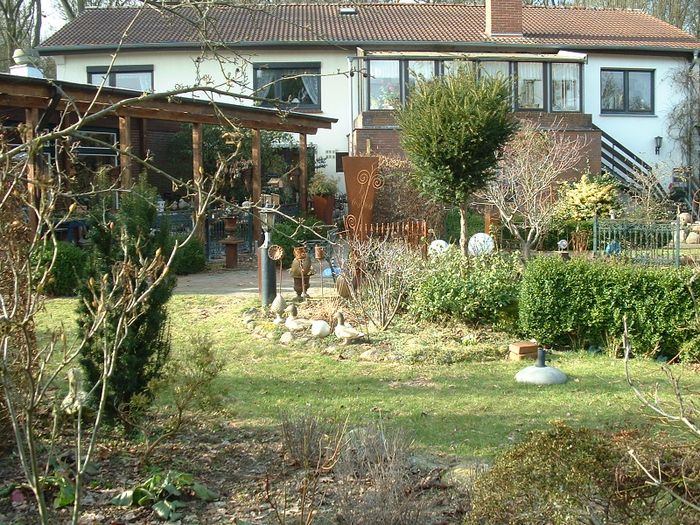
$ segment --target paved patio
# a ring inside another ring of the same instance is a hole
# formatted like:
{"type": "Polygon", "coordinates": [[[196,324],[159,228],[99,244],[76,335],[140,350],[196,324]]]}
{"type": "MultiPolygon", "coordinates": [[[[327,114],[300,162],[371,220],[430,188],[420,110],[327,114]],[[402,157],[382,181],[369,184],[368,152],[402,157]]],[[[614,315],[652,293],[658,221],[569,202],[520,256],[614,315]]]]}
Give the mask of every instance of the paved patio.
{"type": "MultiPolygon", "coordinates": [[[[230,295],[244,295],[250,296],[258,294],[257,270],[252,268],[244,268],[233,270],[228,270],[220,268],[213,268],[212,270],[202,273],[182,276],[178,276],[177,286],[175,290],[176,294],[230,295]]],[[[282,270],[282,292],[287,293],[293,293],[293,280],[289,274],[288,270],[282,270]]],[[[310,296],[320,296],[321,286],[321,277],[317,274],[311,277],[311,282],[310,296]]],[[[323,285],[326,291],[334,290],[334,284],[331,278],[323,278],[323,285]]]]}

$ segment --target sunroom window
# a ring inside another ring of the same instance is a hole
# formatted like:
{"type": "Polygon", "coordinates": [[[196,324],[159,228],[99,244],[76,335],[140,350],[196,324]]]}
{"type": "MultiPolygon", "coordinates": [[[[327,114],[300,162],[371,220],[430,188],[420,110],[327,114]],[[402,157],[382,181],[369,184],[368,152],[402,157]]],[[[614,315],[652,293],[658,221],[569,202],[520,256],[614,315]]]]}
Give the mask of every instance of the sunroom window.
{"type": "Polygon", "coordinates": [[[483,61],[479,63],[480,74],[488,76],[495,78],[499,77],[505,79],[509,78],[509,63],[504,61],[483,61]]]}
{"type": "Polygon", "coordinates": [[[580,100],[580,68],[579,64],[573,63],[551,63],[551,111],[556,112],[579,112],[581,107],[580,100]]]}
{"type": "Polygon", "coordinates": [[[401,82],[400,61],[396,60],[373,60],[368,63],[369,81],[369,109],[393,109],[399,106],[401,102],[401,82]]]}
{"type": "Polygon", "coordinates": [[[517,107],[520,109],[544,109],[543,71],[544,73],[543,63],[517,62],[517,107]]]}

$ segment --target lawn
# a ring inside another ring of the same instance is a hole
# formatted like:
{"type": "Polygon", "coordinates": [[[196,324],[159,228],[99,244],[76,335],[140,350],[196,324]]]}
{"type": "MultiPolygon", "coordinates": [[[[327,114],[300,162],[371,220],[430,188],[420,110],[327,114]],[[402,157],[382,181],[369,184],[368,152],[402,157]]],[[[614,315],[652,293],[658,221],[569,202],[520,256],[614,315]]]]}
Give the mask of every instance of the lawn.
{"type": "MultiPolygon", "coordinates": [[[[225,398],[224,416],[246,426],[266,427],[278,423],[283,412],[311,412],[335,420],[348,419],[351,425],[381,420],[388,426],[400,426],[412,436],[418,449],[432,454],[489,459],[531,430],[548,428],[552,421],[562,420],[571,425],[613,429],[635,427],[655,430],[661,427],[635,398],[625,380],[622,360],[584,353],[562,353],[554,356],[554,363],[569,375],[570,381],[563,386],[541,387],[515,384],[513,376],[525,364],[502,361],[460,362],[449,365],[416,364],[399,361],[367,361],[340,358],[337,351],[321,352],[334,341],[285,347],[269,339],[252,335],[244,326],[240,313],[254,303],[231,296],[177,295],[170,302],[172,336],[175,351],[184,345],[193,331],[207,332],[214,339],[216,348],[226,360],[227,366],[217,385],[225,398]]],[[[71,327],[76,300],[50,300],[39,322],[40,330],[62,322],[71,327]]],[[[660,364],[644,359],[633,360],[633,376],[651,389],[658,381],[662,396],[668,393],[660,364]]],[[[440,353],[443,344],[432,327],[413,326],[409,344],[424,344],[426,353],[440,353]]],[[[700,376],[690,370],[682,370],[682,384],[691,391],[700,391],[700,376]]],[[[505,355],[505,339],[500,344],[505,355]]],[[[401,347],[401,340],[392,343],[401,347]]]]}

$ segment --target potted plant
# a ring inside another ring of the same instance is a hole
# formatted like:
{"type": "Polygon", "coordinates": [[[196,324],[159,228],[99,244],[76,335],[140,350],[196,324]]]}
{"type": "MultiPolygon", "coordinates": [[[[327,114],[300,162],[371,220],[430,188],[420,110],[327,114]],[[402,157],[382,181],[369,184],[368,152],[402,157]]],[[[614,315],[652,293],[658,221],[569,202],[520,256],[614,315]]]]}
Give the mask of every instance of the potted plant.
{"type": "Polygon", "coordinates": [[[333,213],[335,206],[335,197],[338,190],[337,182],[324,174],[316,172],[313,176],[309,186],[309,193],[312,197],[315,214],[318,219],[326,224],[332,224],[333,220],[333,213]]]}

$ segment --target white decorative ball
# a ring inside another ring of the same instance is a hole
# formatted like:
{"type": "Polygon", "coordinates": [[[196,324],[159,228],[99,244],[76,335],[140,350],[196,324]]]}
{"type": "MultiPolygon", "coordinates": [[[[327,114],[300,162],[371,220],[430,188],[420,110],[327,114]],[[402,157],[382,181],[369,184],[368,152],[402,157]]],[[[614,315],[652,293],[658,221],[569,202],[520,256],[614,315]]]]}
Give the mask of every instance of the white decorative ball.
{"type": "Polygon", "coordinates": [[[428,248],[428,254],[431,256],[438,256],[442,254],[448,250],[449,245],[446,241],[438,239],[431,242],[428,248]]]}
{"type": "Polygon", "coordinates": [[[468,242],[468,253],[472,256],[477,256],[489,254],[495,249],[495,243],[493,238],[489,235],[485,233],[477,233],[470,238],[468,242]]]}

